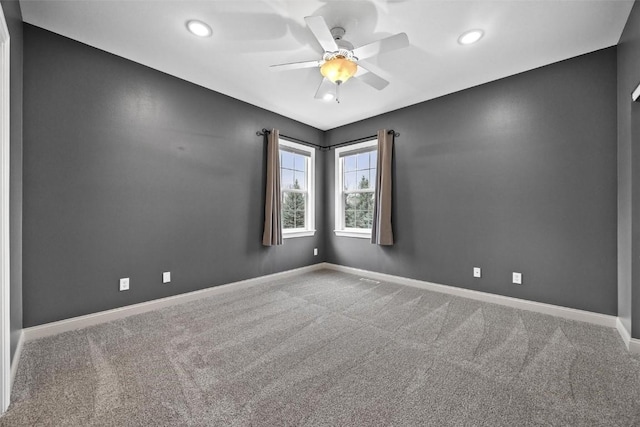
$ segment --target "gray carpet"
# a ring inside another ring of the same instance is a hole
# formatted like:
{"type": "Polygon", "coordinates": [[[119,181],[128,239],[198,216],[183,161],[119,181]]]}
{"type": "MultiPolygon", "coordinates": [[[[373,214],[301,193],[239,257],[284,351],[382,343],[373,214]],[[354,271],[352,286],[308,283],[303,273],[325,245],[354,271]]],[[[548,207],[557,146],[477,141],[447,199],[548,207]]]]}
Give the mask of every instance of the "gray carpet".
{"type": "Polygon", "coordinates": [[[362,425],[505,426],[549,425],[640,426],[640,360],[629,356],[615,330],[388,283],[379,283],[346,274],[323,270],[213,297],[27,343],[24,348],[9,410],[0,420],[0,425],[103,426],[319,425],[336,426],[362,425]]]}

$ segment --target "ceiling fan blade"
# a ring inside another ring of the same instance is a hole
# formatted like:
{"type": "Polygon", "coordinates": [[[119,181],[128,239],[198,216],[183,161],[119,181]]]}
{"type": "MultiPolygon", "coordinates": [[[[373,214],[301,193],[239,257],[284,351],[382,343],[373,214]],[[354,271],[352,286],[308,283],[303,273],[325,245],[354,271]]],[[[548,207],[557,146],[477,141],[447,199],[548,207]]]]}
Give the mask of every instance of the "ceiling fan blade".
{"type": "Polygon", "coordinates": [[[376,74],[366,69],[360,65],[358,65],[358,70],[354,77],[378,90],[384,89],[389,83],[389,82],[376,74]]]}
{"type": "Polygon", "coordinates": [[[316,92],[315,97],[317,99],[325,99],[325,95],[329,94],[333,94],[335,86],[336,85],[329,80],[330,79],[324,78],[323,78],[316,92]]]}
{"type": "Polygon", "coordinates": [[[408,36],[404,33],[400,33],[365,45],[364,45],[353,50],[353,54],[359,59],[364,59],[383,53],[395,50],[409,46],[408,36]]]}
{"type": "Polygon", "coordinates": [[[321,16],[308,16],[304,18],[307,25],[318,41],[324,51],[333,52],[338,50],[338,47],[323,17],[321,16]]]}
{"type": "Polygon", "coordinates": [[[272,71],[281,71],[299,69],[307,68],[318,67],[322,64],[323,60],[313,60],[315,61],[298,62],[272,65],[268,68],[272,71]]]}

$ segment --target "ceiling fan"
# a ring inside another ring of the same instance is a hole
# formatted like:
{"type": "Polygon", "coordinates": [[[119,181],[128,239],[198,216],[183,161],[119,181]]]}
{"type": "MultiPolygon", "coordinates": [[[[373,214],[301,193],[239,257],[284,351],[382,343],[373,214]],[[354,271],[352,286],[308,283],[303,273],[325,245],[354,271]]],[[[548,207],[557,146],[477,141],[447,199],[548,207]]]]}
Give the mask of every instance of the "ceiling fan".
{"type": "Polygon", "coordinates": [[[344,39],[345,29],[341,27],[329,28],[322,16],[309,16],[304,18],[307,25],[324,50],[323,59],[308,61],[273,65],[269,68],[274,71],[319,67],[321,73],[324,77],[315,95],[316,99],[325,98],[326,94],[331,94],[331,89],[335,84],[336,90],[335,99],[339,104],[339,87],[350,78],[354,77],[378,90],[385,89],[389,82],[361,65],[358,61],[377,55],[409,46],[408,37],[404,32],[355,48],[351,43],[344,39]]]}

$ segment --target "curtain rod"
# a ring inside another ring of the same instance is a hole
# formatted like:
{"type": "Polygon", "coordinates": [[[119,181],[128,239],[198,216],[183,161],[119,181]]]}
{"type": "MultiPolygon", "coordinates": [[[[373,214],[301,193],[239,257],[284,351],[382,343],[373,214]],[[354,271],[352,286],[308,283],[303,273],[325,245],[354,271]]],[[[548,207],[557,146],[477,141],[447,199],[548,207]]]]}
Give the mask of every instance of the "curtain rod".
{"type": "MultiPolygon", "coordinates": [[[[299,143],[317,148],[320,151],[329,151],[333,148],[340,147],[372,139],[377,138],[377,135],[373,135],[359,138],[334,144],[327,146],[323,146],[296,138],[287,136],[287,135],[280,134],[280,137],[299,143]]],[[[263,136],[269,134],[271,131],[265,128],[260,131],[256,131],[256,136],[263,136]]],[[[395,132],[395,130],[390,130],[386,133],[393,134],[395,138],[400,136],[400,132],[395,132]]]]}
{"type": "MultiPolygon", "coordinates": [[[[324,147],[320,145],[303,140],[293,137],[288,136],[286,135],[280,134],[280,137],[309,146],[315,147],[321,151],[326,147],[324,147]]],[[[263,136],[268,134],[272,132],[264,127],[261,131],[257,131],[256,134],[258,136],[263,136]]]]}

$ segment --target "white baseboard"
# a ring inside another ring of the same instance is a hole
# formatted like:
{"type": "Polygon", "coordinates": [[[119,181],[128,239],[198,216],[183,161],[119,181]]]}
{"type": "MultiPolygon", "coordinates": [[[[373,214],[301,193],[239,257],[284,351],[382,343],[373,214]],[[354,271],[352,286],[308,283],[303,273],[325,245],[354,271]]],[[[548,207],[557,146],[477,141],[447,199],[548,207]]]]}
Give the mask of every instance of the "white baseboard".
{"type": "Polygon", "coordinates": [[[630,333],[623,324],[619,317],[617,319],[616,324],[616,328],[629,352],[633,354],[640,354],[640,339],[632,338],[630,333]]]}
{"type": "Polygon", "coordinates": [[[12,384],[16,372],[23,343],[32,340],[131,316],[170,306],[176,305],[231,291],[250,287],[263,283],[321,269],[329,269],[357,275],[377,280],[386,281],[433,291],[535,312],[617,329],[629,351],[633,353],[640,353],[640,339],[631,338],[629,333],[617,317],[581,310],[477,291],[365,270],[328,263],[319,263],[313,265],[191,292],[82,316],[23,329],[14,360],[11,367],[11,378],[12,384]]]}
{"type": "Polygon", "coordinates": [[[624,325],[620,319],[621,318],[617,318],[616,323],[616,328],[624,343],[628,351],[630,349],[631,335],[624,325]]]}
{"type": "Polygon", "coordinates": [[[20,331],[20,335],[13,358],[11,363],[10,374],[10,391],[12,389],[17,371],[20,360],[24,342],[25,335],[23,331],[20,331]]]}
{"type": "Polygon", "coordinates": [[[555,316],[613,328],[616,327],[617,317],[603,314],[532,301],[461,288],[381,273],[333,264],[325,262],[324,267],[334,270],[363,276],[368,278],[396,283],[433,291],[501,305],[555,316]]]}
{"type": "Polygon", "coordinates": [[[259,284],[300,274],[324,268],[323,262],[313,265],[258,277],[186,293],[104,311],[40,325],[23,329],[24,342],[90,326],[123,318],[133,315],[139,314],[166,307],[181,304],[234,290],[251,287],[259,284]]]}

